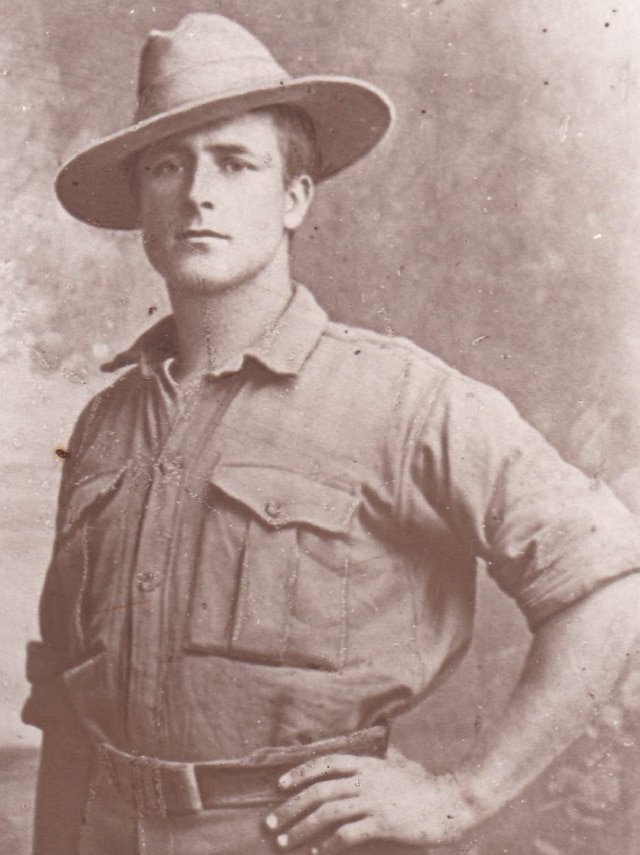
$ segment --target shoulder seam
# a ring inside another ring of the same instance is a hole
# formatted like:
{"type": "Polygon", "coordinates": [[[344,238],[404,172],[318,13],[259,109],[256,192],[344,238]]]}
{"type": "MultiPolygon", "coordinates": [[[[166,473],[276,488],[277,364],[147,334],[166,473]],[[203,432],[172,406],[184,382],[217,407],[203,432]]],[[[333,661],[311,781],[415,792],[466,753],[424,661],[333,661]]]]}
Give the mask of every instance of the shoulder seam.
{"type": "Polygon", "coordinates": [[[394,335],[390,336],[368,329],[330,321],[324,331],[323,335],[341,344],[347,345],[365,342],[377,348],[382,352],[393,352],[405,357],[413,357],[418,361],[422,361],[443,374],[460,374],[458,370],[436,355],[418,345],[407,337],[394,335]]]}

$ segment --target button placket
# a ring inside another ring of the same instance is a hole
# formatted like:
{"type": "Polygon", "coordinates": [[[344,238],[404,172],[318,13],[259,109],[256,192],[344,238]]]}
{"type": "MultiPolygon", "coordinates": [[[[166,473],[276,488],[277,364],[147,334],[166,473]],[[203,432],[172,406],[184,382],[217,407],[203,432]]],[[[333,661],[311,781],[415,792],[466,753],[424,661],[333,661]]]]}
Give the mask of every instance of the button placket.
{"type": "Polygon", "coordinates": [[[153,746],[154,736],[149,727],[160,737],[165,728],[162,684],[167,656],[172,650],[179,627],[176,621],[176,604],[181,602],[180,586],[186,581],[179,573],[172,574],[172,568],[176,566],[176,551],[185,548],[181,540],[193,520],[181,519],[184,505],[189,506],[200,490],[197,473],[212,467],[219,454],[214,442],[214,436],[228,406],[241,383],[241,379],[234,377],[232,383],[225,383],[224,394],[217,393],[213,400],[206,395],[194,396],[189,418],[183,413],[173,423],[165,437],[163,446],[155,449],[156,457],[137,549],[135,575],[132,581],[133,587],[145,594],[145,604],[132,611],[131,638],[130,709],[142,712],[128,719],[128,735],[133,742],[153,746]],[[194,448],[202,449],[197,459],[192,452],[194,448]],[[202,443],[206,436],[206,448],[202,443]]]}
{"type": "MultiPolygon", "coordinates": [[[[138,592],[145,595],[146,605],[132,611],[132,664],[130,682],[130,694],[139,699],[136,708],[155,709],[155,726],[159,728],[161,715],[158,705],[158,692],[161,679],[163,657],[160,652],[167,639],[161,602],[166,588],[165,582],[172,559],[176,514],[179,510],[183,467],[183,460],[180,454],[166,447],[157,459],[153,472],[153,477],[146,504],[145,517],[140,534],[133,583],[138,592]],[[158,652],[151,658],[147,652],[152,649],[158,652]]],[[[133,720],[129,722],[131,739],[149,739],[148,720],[133,720]]],[[[175,446],[178,438],[175,431],[169,443],[175,446]]]]}

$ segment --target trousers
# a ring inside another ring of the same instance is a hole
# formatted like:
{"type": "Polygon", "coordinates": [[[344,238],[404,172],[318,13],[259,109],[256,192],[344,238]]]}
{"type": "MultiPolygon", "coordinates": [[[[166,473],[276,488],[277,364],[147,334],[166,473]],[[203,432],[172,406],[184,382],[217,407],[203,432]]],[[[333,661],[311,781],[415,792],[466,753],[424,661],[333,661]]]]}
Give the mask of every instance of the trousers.
{"type": "MultiPolygon", "coordinates": [[[[274,833],[267,830],[263,820],[277,803],[208,809],[187,813],[164,816],[142,814],[117,791],[105,771],[100,770],[91,788],[83,822],[78,855],[275,855],[284,851],[277,846],[274,833]]],[[[414,847],[407,847],[385,842],[379,842],[349,850],[349,855],[419,855],[414,847]]],[[[296,855],[310,855],[310,846],[289,850],[296,855]]]]}
{"type": "Polygon", "coordinates": [[[273,834],[267,831],[263,821],[270,809],[269,805],[206,809],[200,811],[166,816],[149,815],[138,812],[133,804],[123,798],[105,773],[101,770],[91,788],[80,839],[79,855],[274,855],[278,851],[273,834]]]}

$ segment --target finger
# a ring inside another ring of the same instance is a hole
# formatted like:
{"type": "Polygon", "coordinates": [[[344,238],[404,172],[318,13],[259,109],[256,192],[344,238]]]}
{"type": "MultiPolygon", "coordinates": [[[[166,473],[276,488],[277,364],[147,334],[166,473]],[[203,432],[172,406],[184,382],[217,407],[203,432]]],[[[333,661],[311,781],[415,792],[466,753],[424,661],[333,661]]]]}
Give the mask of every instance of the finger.
{"type": "Polygon", "coordinates": [[[279,786],[284,789],[290,789],[311,783],[316,780],[329,777],[343,777],[355,774],[359,769],[363,758],[350,755],[335,754],[319,757],[291,769],[279,779],[279,786]]]}
{"type": "Polygon", "coordinates": [[[338,855],[346,849],[365,844],[376,837],[376,829],[375,820],[370,816],[359,820],[342,825],[326,840],[320,845],[315,847],[315,855],[338,855]]]}
{"type": "Polygon", "coordinates": [[[364,817],[361,800],[357,799],[346,799],[342,800],[327,802],[321,805],[310,814],[291,826],[285,833],[278,835],[277,840],[278,845],[284,849],[294,849],[319,836],[326,836],[334,827],[360,819],[364,817]]]}
{"type": "Polygon", "coordinates": [[[272,830],[283,829],[304,815],[316,809],[325,802],[335,801],[359,796],[360,776],[351,776],[346,778],[337,778],[312,784],[289,798],[283,803],[273,810],[266,820],[267,827],[272,830]]]}

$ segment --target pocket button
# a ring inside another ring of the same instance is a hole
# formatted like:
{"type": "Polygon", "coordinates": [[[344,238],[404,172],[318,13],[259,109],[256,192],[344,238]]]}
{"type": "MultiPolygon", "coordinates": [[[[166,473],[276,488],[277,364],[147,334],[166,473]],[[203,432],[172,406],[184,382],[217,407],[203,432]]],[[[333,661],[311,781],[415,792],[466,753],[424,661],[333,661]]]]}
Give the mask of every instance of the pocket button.
{"type": "Polygon", "coordinates": [[[281,516],[282,510],[282,505],[279,501],[275,500],[269,500],[265,506],[265,511],[268,516],[273,519],[277,519],[281,516]]]}
{"type": "Polygon", "coordinates": [[[154,571],[139,572],[136,577],[138,589],[142,592],[147,593],[156,590],[159,586],[161,581],[160,574],[154,571]]]}

